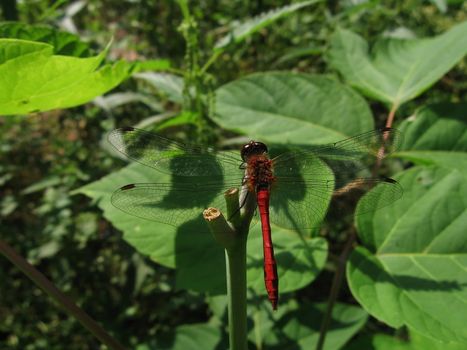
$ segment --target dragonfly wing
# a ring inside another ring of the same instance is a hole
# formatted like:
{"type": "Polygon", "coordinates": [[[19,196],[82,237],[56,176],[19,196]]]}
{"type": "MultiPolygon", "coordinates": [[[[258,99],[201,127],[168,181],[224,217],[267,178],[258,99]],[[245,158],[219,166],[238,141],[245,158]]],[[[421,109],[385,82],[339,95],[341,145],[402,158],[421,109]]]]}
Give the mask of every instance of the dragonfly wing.
{"type": "Polygon", "coordinates": [[[344,140],[329,144],[315,147],[311,150],[318,156],[324,158],[338,160],[352,160],[364,158],[369,155],[378,158],[383,158],[398,149],[402,140],[402,134],[396,129],[385,127],[360,134],[344,140]]]}
{"type": "Polygon", "coordinates": [[[383,178],[379,179],[375,178],[357,178],[346,186],[335,191],[333,195],[337,198],[341,196],[353,195],[353,191],[357,196],[361,197],[358,203],[358,207],[355,214],[358,215],[375,211],[391,204],[401,198],[403,194],[403,188],[396,180],[389,178],[383,178]]]}
{"type": "Polygon", "coordinates": [[[296,181],[285,182],[281,181],[274,184],[271,190],[270,209],[270,218],[273,223],[281,227],[300,231],[303,229],[310,229],[318,226],[324,218],[332,196],[333,190],[333,182],[322,181],[304,181],[297,178],[296,181]]]}
{"type": "Polygon", "coordinates": [[[175,186],[173,184],[141,183],[139,184],[132,184],[124,186],[113,193],[111,200],[112,204],[117,208],[128,214],[145,219],[160,222],[174,226],[178,226],[192,219],[201,219],[203,210],[209,207],[214,207],[219,209],[225,214],[225,201],[223,195],[225,188],[223,184],[214,183],[209,185],[204,183],[200,189],[194,184],[184,184],[180,183],[175,186]]]}
{"type": "Polygon", "coordinates": [[[224,152],[218,153],[211,150],[205,150],[199,147],[187,145],[171,140],[162,137],[154,133],[129,127],[114,130],[108,134],[108,139],[113,147],[126,156],[131,159],[165,173],[178,176],[208,176],[237,177],[243,173],[239,167],[242,162],[238,153],[230,152],[224,152]]]}
{"type": "Polygon", "coordinates": [[[398,130],[390,128],[382,128],[361,134],[345,140],[326,145],[316,147],[311,151],[288,152],[274,158],[275,174],[277,169],[279,177],[285,174],[293,175],[293,173],[299,171],[302,177],[312,178],[323,173],[323,168],[316,167],[314,159],[318,157],[326,162],[329,168],[331,168],[335,175],[335,188],[338,189],[345,186],[356,178],[363,178],[371,175],[368,170],[370,164],[375,162],[375,160],[383,158],[395,150],[401,142],[402,136],[398,130]]]}
{"type": "Polygon", "coordinates": [[[328,162],[322,161],[316,154],[309,152],[291,152],[278,157],[274,161],[274,170],[275,180],[271,189],[271,221],[280,226],[297,230],[314,228],[318,226],[324,218],[332,198],[337,200],[349,196],[356,202],[365,192],[369,191],[364,197],[359,205],[358,214],[373,211],[388,205],[400,198],[403,192],[401,186],[394,180],[386,178],[373,178],[355,177],[353,172],[347,172],[351,167],[340,168],[341,173],[335,176],[328,162]]]}
{"type": "Polygon", "coordinates": [[[330,168],[320,159],[312,153],[293,153],[281,158],[279,162],[274,162],[274,170],[275,180],[271,188],[270,211],[272,222],[282,227],[298,230],[312,228],[318,226],[323,219],[325,215],[334,190],[334,176],[330,168]]]}

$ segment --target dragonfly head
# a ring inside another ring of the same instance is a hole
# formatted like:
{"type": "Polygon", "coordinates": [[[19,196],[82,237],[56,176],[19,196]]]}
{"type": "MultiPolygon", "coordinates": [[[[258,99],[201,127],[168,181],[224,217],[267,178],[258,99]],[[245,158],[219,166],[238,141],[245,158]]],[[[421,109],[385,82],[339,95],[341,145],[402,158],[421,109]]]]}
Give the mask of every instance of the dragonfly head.
{"type": "Polygon", "coordinates": [[[244,145],[241,151],[241,156],[243,161],[247,161],[250,156],[254,155],[260,155],[268,153],[268,149],[267,147],[264,143],[255,141],[250,141],[250,142],[244,145]]]}

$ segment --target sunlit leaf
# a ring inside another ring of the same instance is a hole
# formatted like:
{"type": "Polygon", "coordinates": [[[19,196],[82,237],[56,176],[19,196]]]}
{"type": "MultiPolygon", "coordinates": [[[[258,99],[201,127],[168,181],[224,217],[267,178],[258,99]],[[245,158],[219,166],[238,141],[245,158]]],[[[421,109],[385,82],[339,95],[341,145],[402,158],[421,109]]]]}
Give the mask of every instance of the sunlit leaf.
{"type": "Polygon", "coordinates": [[[0,39],[0,114],[6,115],[17,114],[23,114],[59,108],[65,108],[80,105],[108,91],[127,78],[133,69],[132,65],[122,61],[114,64],[100,67],[105,57],[106,51],[94,57],[82,58],[67,56],[53,55],[54,48],[50,45],[36,42],[12,39],[0,39]]]}

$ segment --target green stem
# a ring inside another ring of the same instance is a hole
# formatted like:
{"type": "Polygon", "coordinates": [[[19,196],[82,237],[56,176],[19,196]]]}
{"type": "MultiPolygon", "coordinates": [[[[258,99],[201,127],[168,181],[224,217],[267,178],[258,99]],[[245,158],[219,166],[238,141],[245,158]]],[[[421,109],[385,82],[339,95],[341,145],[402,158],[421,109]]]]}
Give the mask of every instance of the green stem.
{"type": "MultiPolygon", "coordinates": [[[[247,241],[249,226],[254,210],[254,200],[253,196],[246,198],[239,198],[239,193],[238,189],[231,189],[224,193],[227,206],[227,213],[232,220],[228,222],[219,210],[215,208],[209,208],[204,211],[203,215],[216,241],[225,249],[226,263],[228,307],[229,334],[230,350],[247,350],[247,315],[246,308],[247,300],[246,267],[246,257],[247,241]],[[240,210],[239,203],[245,204],[242,209],[243,213],[239,214],[240,210]]],[[[242,189],[243,194],[247,189],[242,189]]]]}
{"type": "Polygon", "coordinates": [[[227,293],[228,297],[229,340],[230,342],[230,350],[247,350],[247,326],[246,299],[247,295],[246,290],[246,241],[247,234],[245,233],[240,236],[235,248],[226,250],[227,293]]]}
{"type": "Polygon", "coordinates": [[[52,282],[49,280],[39,271],[22,257],[15,252],[6,242],[0,240],[0,252],[28,277],[71,315],[77,319],[80,323],[98,339],[110,349],[117,350],[124,350],[124,347],[113,338],[83,310],[80,308],[70,299],[54,286],[52,282]]]}
{"type": "Polygon", "coordinates": [[[217,59],[223,52],[223,50],[216,50],[209,59],[203,66],[201,69],[201,73],[206,73],[206,72],[208,69],[217,59]]]}

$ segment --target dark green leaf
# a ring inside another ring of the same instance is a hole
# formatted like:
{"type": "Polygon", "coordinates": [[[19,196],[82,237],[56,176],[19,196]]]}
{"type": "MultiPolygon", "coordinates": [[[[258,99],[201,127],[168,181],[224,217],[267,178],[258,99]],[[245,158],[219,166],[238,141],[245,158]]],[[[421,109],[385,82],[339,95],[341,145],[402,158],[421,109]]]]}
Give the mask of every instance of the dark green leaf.
{"type": "Polygon", "coordinates": [[[400,129],[404,135],[404,141],[401,147],[402,151],[395,154],[395,156],[401,157],[409,160],[417,164],[430,165],[435,164],[446,167],[457,169],[463,172],[467,169],[467,117],[466,112],[467,104],[457,104],[443,103],[425,107],[420,110],[412,117],[406,120],[401,124],[400,129]]]}
{"type": "Polygon", "coordinates": [[[251,75],[223,86],[216,91],[216,113],[212,118],[222,127],[245,134],[252,138],[274,143],[289,144],[321,144],[340,140],[374,128],[371,113],[365,101],[355,92],[334,80],[325,77],[312,75],[274,72],[251,75]]]}
{"type": "Polygon", "coordinates": [[[90,55],[89,45],[83,42],[82,42],[78,36],[67,32],[59,31],[52,27],[44,25],[33,25],[17,22],[4,22],[0,24],[0,38],[20,39],[24,40],[41,42],[51,45],[53,48],[53,53],[56,55],[60,55],[80,57],[86,57],[90,55]]]}
{"type": "Polygon", "coordinates": [[[464,230],[467,226],[467,180],[459,171],[433,167],[428,168],[416,167],[400,174],[396,177],[405,190],[404,197],[393,205],[369,215],[362,214],[357,217],[357,225],[360,238],[367,248],[359,247],[352,253],[348,270],[348,281],[353,294],[366,310],[375,317],[393,327],[399,327],[405,324],[428,337],[445,341],[454,341],[467,342],[467,329],[463,326],[467,321],[467,243],[464,230]]]}
{"type": "Polygon", "coordinates": [[[381,38],[369,54],[368,45],[362,37],[348,30],[338,29],[332,37],[328,60],[331,65],[340,72],[349,83],[370,97],[393,105],[398,106],[416,97],[438,80],[467,54],[467,21],[453,27],[445,33],[433,38],[405,40],[381,38]]]}

